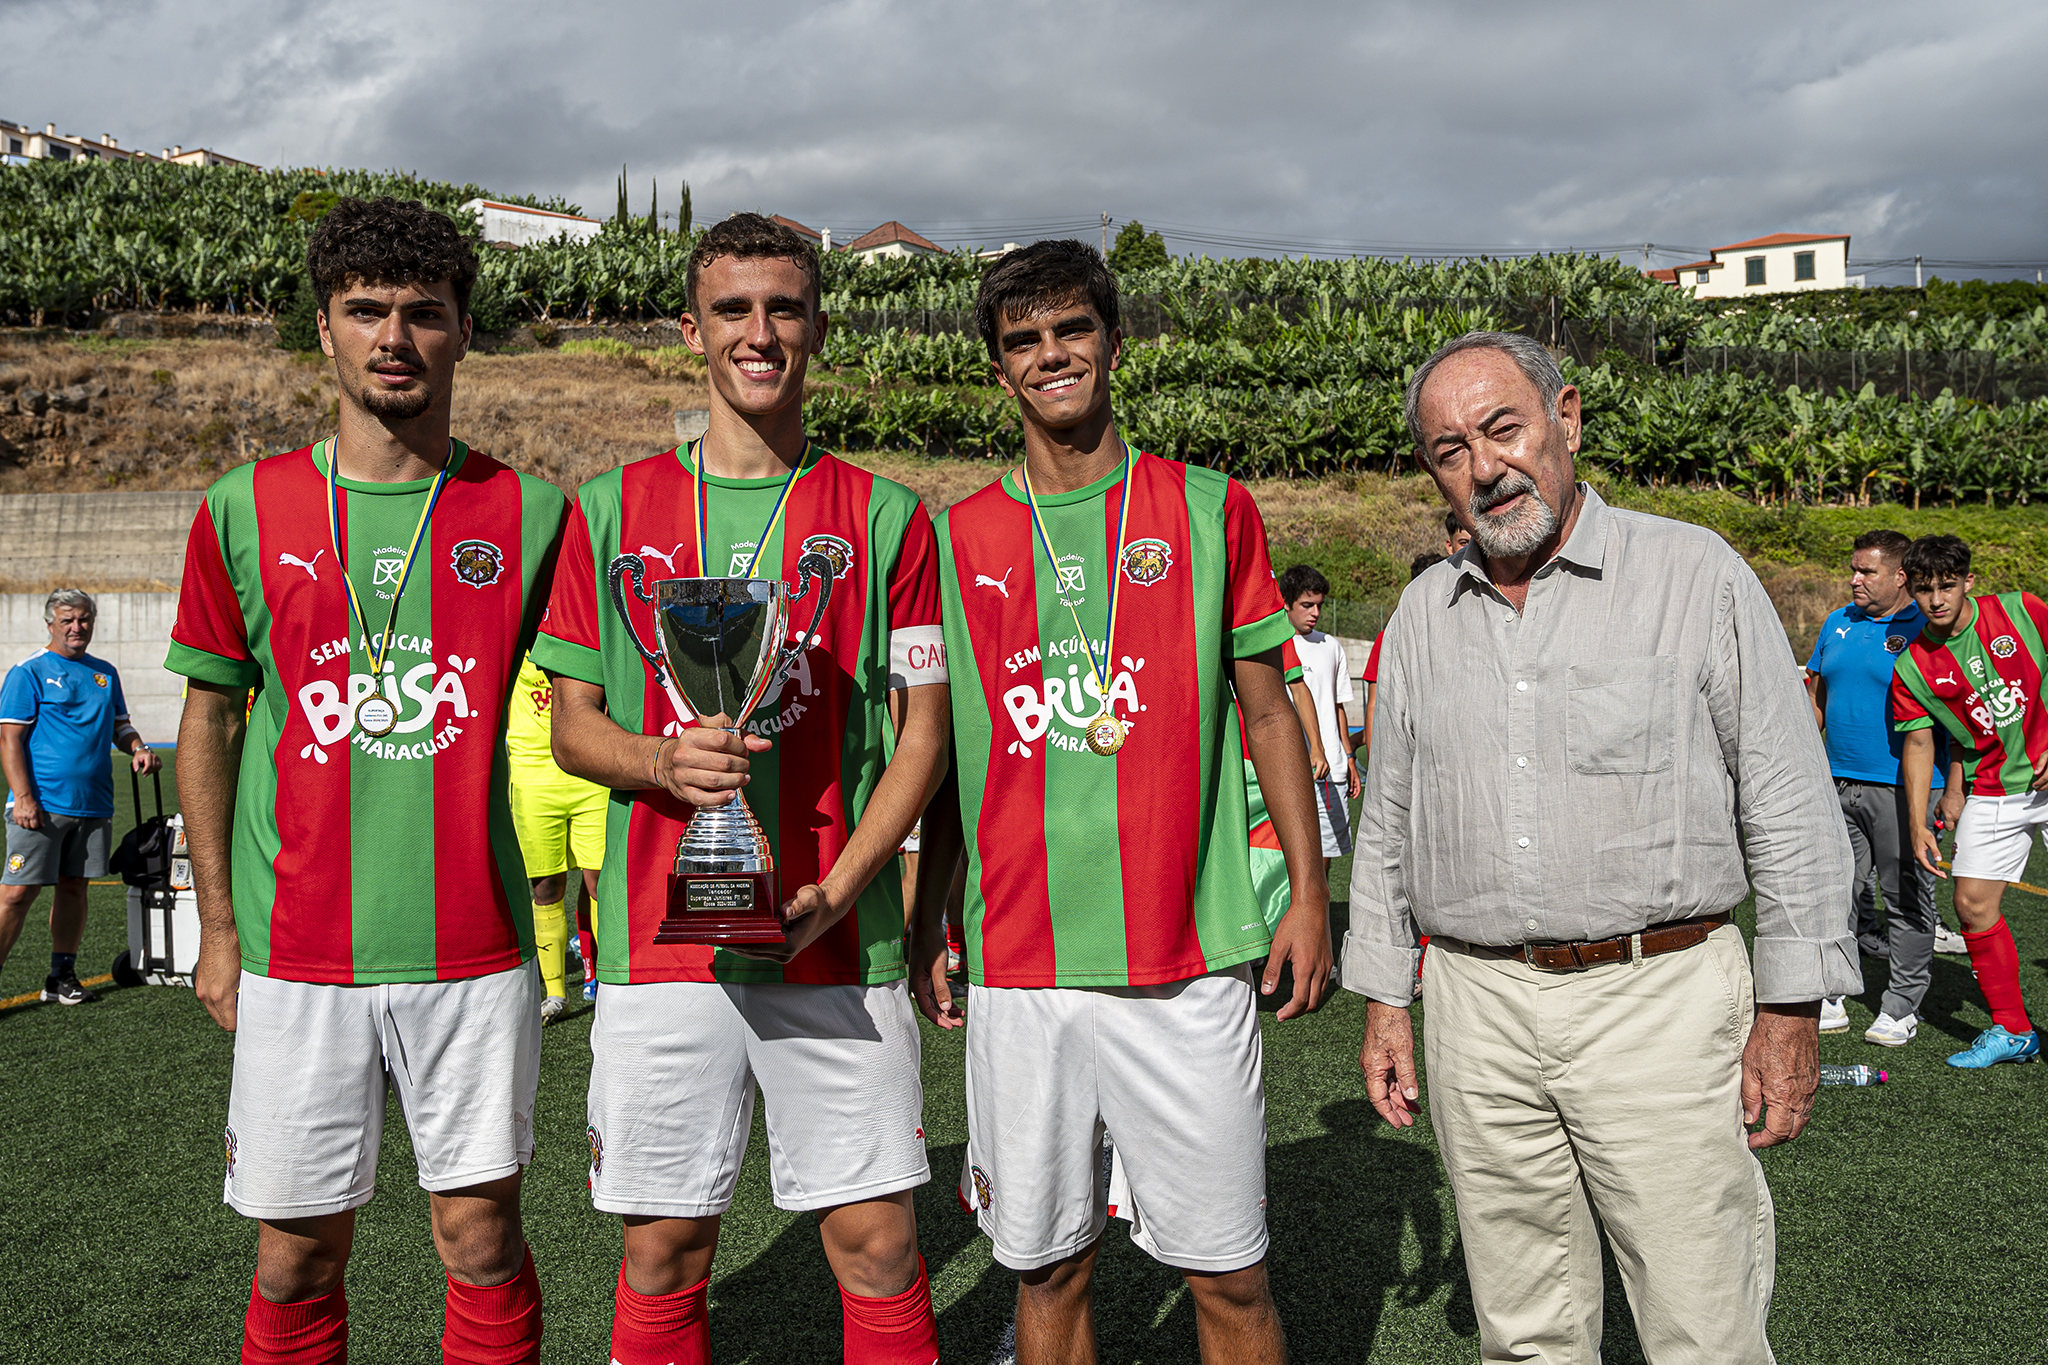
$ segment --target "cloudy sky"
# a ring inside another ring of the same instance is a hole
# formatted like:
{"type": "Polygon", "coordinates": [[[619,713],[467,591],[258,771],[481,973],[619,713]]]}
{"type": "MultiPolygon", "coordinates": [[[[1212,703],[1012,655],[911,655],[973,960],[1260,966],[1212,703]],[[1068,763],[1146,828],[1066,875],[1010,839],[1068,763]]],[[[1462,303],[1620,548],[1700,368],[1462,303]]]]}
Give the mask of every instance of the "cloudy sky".
{"type": "Polygon", "coordinates": [[[776,4],[626,3],[332,5],[293,0],[0,0],[0,118],[149,147],[204,145],[255,162],[404,168],[507,192],[560,195],[608,216],[622,162],[640,213],[656,178],[666,208],[687,179],[699,220],[757,207],[851,236],[893,217],[948,243],[1065,235],[1109,215],[1161,228],[1174,252],[1603,248],[1656,244],[1656,264],[1771,231],[1852,232],[1852,258],[2048,264],[2048,6],[2002,0],[1680,3],[1312,0],[969,4],[890,0],[776,4]]]}

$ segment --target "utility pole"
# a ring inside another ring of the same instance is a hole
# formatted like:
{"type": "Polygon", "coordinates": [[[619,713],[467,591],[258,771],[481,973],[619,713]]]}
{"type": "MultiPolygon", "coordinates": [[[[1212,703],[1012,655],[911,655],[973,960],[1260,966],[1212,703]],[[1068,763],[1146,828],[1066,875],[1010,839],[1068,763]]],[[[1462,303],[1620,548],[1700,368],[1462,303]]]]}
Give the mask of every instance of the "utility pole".
{"type": "Polygon", "coordinates": [[[1111,217],[1104,211],[1101,215],[1101,251],[1106,260],[1107,250],[1107,229],[1111,217]]]}
{"type": "Polygon", "coordinates": [[[1916,275],[1915,287],[1920,288],[1924,287],[1922,276],[1922,257],[1916,254],[1915,259],[1915,277],[1916,275]]]}
{"type": "Polygon", "coordinates": [[[1645,243],[1643,247],[1643,267],[1646,272],[1649,269],[1651,262],[1652,243],[1645,243]]]}

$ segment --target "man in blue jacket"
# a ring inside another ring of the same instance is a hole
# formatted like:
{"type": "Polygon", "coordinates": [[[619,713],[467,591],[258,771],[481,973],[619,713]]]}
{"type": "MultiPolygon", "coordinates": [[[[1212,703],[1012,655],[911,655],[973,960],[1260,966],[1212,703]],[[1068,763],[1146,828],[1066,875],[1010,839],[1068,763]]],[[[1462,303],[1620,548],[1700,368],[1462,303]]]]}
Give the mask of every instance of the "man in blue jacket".
{"type": "MultiPolygon", "coordinates": [[[[1910,539],[1895,530],[1869,530],[1853,542],[1850,603],[1828,616],[1806,670],[1812,679],[1813,699],[1855,858],[1859,945],[1866,956],[1890,958],[1891,971],[1878,1016],[1863,1036],[1871,1043],[1900,1047],[1916,1036],[1917,1012],[1928,989],[1937,934],[1942,929],[1935,903],[1935,882],[1913,863],[1906,793],[1900,785],[1901,736],[1891,731],[1889,699],[1895,660],[1919,634],[1927,620],[1908,590],[1902,560],[1910,539]],[[1871,893],[1873,882],[1883,896],[1890,927],[1880,922],[1871,893]]],[[[1932,784],[1940,799],[1929,806],[1936,818],[1952,828],[1963,803],[1964,784],[1944,751],[1936,763],[1932,784]]],[[[1823,1001],[1821,1032],[1846,1032],[1850,1024],[1841,998],[1823,1001]]]]}
{"type": "Polygon", "coordinates": [[[12,668],[0,685],[0,760],[8,785],[5,873],[0,873],[0,964],[5,962],[42,887],[56,886],[50,917],[52,964],[40,997],[44,1002],[74,1005],[97,998],[78,981],[75,963],[86,919],[88,882],[107,875],[113,798],[109,750],[116,746],[129,753],[135,773],[157,772],[162,763],[130,724],[118,674],[112,665],[87,653],[97,618],[94,599],[78,589],[61,589],[49,595],[44,609],[51,642],[12,668]]]}

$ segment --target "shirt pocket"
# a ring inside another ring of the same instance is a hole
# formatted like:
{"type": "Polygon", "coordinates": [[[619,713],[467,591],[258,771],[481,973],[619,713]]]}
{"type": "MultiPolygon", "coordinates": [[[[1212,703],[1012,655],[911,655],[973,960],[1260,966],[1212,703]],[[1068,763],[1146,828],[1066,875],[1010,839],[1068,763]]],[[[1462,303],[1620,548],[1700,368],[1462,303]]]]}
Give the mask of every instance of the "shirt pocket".
{"type": "Polygon", "coordinates": [[[1653,774],[1673,767],[1677,713],[1678,658],[1669,654],[1574,665],[1566,671],[1566,747],[1569,769],[1576,774],[1592,776],[1653,774]]]}

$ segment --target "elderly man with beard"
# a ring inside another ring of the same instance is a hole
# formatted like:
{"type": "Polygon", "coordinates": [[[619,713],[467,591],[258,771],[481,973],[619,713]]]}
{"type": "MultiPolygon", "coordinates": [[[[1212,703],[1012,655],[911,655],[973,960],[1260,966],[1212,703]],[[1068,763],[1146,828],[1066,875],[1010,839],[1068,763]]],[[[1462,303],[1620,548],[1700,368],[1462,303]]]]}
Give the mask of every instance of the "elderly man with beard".
{"type": "Polygon", "coordinates": [[[1581,401],[1544,348],[1523,336],[1473,332],[1442,347],[1409,381],[1405,411],[1421,462],[1475,538],[1470,551],[1428,570],[1408,588],[1384,640],[1374,752],[1357,841],[1342,985],[1370,997],[1361,1061],[1371,1102],[1396,1127],[1414,1123],[1419,1099],[1409,1011],[1419,932],[1428,934],[1425,1054],[1438,1141],[1453,1186],[1485,1361],[1596,1361],[1602,1330],[1601,1228],[1612,1245],[1647,1358],[1657,1362],[1771,1362],[1766,1324],[1774,1277],[1774,1209],[1754,1149],[1792,1140],[1805,1126],[1816,1084],[1819,1000],[1861,988],[1849,913],[1850,851],[1786,636],[1756,577],[1722,539],[1702,529],[1611,507],[1574,476],[1581,401]],[[1754,974],[1732,911],[1755,890],[1754,974]]]}

